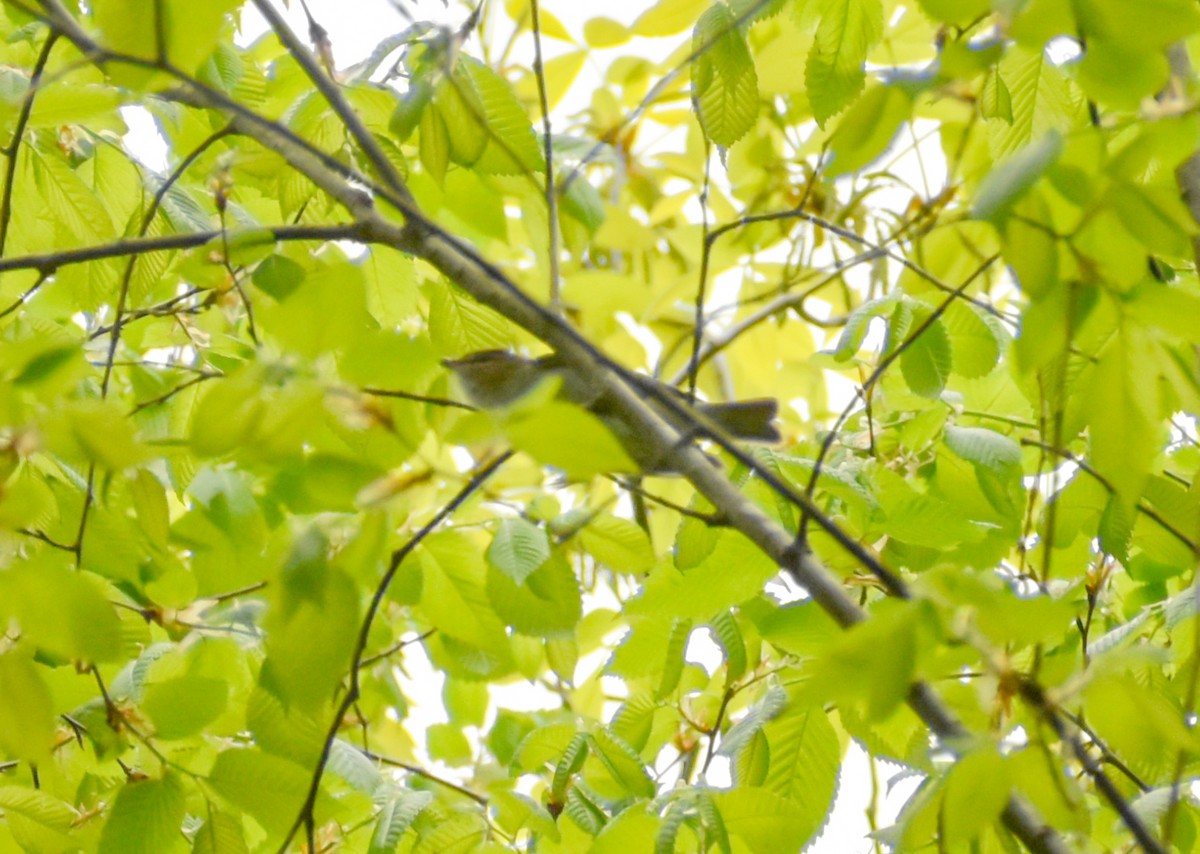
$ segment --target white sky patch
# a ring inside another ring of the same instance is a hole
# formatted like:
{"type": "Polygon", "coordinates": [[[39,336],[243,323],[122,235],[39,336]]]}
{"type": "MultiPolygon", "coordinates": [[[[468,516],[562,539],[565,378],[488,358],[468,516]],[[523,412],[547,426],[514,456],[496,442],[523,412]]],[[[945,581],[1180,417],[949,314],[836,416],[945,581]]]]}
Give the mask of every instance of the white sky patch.
{"type": "Polygon", "coordinates": [[[149,111],[140,106],[130,105],[120,107],[120,113],[128,128],[124,141],[125,148],[136,160],[148,168],[161,175],[166,173],[168,165],[168,147],[149,111]]]}

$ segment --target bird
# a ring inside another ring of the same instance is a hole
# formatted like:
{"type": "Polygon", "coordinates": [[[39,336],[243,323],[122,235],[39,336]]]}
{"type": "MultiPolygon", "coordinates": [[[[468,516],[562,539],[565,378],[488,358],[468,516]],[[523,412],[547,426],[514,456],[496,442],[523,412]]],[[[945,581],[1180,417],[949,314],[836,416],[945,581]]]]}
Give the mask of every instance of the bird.
{"type": "MultiPolygon", "coordinates": [[[[605,387],[598,377],[586,375],[571,367],[557,353],[533,359],[505,349],[490,349],[442,360],[442,364],[454,373],[465,397],[473,405],[486,410],[502,409],[516,402],[546,379],[557,376],[561,381],[558,397],[587,409],[600,418],[620,441],[633,461],[647,474],[671,473],[663,464],[661,449],[656,443],[646,442],[643,433],[632,428],[607,398],[605,387]]],[[[678,389],[641,374],[624,370],[621,375],[659,416],[678,431],[685,442],[705,433],[719,432],[732,439],[772,443],[780,441],[780,435],[773,422],[779,408],[776,399],[764,398],[722,403],[690,402],[688,396],[678,389]],[[690,414],[686,415],[663,403],[664,399],[677,401],[690,414]]]]}

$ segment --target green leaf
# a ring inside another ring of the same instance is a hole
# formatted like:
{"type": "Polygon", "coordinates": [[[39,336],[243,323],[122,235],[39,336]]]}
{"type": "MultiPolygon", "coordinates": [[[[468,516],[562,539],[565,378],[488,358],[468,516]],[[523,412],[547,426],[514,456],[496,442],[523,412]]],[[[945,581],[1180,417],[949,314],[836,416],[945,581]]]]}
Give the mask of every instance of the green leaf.
{"type": "Polygon", "coordinates": [[[0,575],[0,596],[16,620],[25,641],[49,653],[82,662],[105,662],[118,658],[123,652],[120,621],[95,576],[69,568],[59,555],[43,553],[0,575]]]}
{"type": "Polygon", "coordinates": [[[918,606],[907,604],[898,606],[877,607],[869,620],[853,627],[829,646],[816,663],[810,682],[805,685],[806,696],[823,697],[826,692],[847,702],[865,701],[868,719],[875,722],[885,720],[903,701],[915,676],[919,644],[918,633],[923,622],[918,606]],[[849,673],[854,673],[854,680],[845,678],[849,673]]]}
{"type": "Polygon", "coordinates": [[[474,120],[482,123],[487,145],[473,165],[477,170],[490,174],[526,174],[544,171],[545,167],[543,153],[527,115],[507,82],[489,67],[466,55],[459,59],[454,79],[463,82],[471,95],[465,99],[475,112],[474,120]]]}
{"type": "Polygon", "coordinates": [[[839,362],[849,361],[858,352],[866,335],[871,320],[878,317],[884,317],[896,307],[896,299],[891,296],[866,302],[855,308],[848,317],[833,353],[835,360],[839,362]]]}
{"type": "Polygon", "coordinates": [[[482,107],[474,97],[471,85],[463,73],[440,81],[436,91],[434,109],[445,126],[450,161],[462,166],[473,167],[482,156],[489,143],[489,132],[484,119],[482,107]]]}
{"type": "Polygon", "coordinates": [[[1133,6],[1120,0],[1083,0],[1078,4],[1077,13],[1080,24],[1089,37],[1119,41],[1133,49],[1142,50],[1157,50],[1200,30],[1200,10],[1186,0],[1145,0],[1133,6]]]}
{"type": "Polygon", "coordinates": [[[529,759],[528,755],[541,746],[539,742],[546,740],[547,736],[557,739],[570,738],[560,750],[561,756],[555,765],[552,778],[551,791],[554,802],[561,803],[572,776],[580,770],[589,753],[589,741],[586,735],[560,726],[552,731],[544,730],[537,734],[538,738],[528,738],[520,751],[524,767],[531,767],[527,763],[529,759]]]}
{"type": "Polygon", "coordinates": [[[39,669],[22,650],[8,650],[0,655],[0,746],[6,755],[19,759],[36,763],[49,758],[56,727],[52,697],[39,669]]]}
{"type": "MultiPolygon", "coordinates": [[[[1012,116],[1010,120],[997,119],[990,122],[992,156],[998,159],[1013,156],[1036,140],[1045,145],[1044,138],[1052,132],[1064,134],[1084,122],[1082,95],[1068,80],[1061,69],[1053,64],[1039,45],[1035,51],[1017,47],[1007,51],[998,69],[1009,92],[1012,116]]],[[[988,175],[987,184],[996,184],[998,180],[988,175]]],[[[997,185],[997,192],[1002,193],[1003,185],[997,185]]]]}
{"type": "Polygon", "coordinates": [[[839,176],[860,170],[882,155],[889,148],[903,124],[911,118],[913,103],[910,94],[898,86],[878,85],[868,90],[839,121],[830,141],[830,150],[833,156],[829,171],[830,176],[839,176]]]}
{"type": "Polygon", "coordinates": [[[594,731],[590,737],[594,752],[616,782],[631,796],[650,798],[655,794],[656,788],[636,752],[618,736],[606,729],[601,728],[594,731]]]}
{"type": "Polygon", "coordinates": [[[454,766],[463,766],[469,763],[473,754],[471,746],[461,728],[452,724],[433,724],[426,730],[426,746],[432,760],[454,766]]]}
{"type": "Polygon", "coordinates": [[[149,11],[135,0],[102,0],[95,5],[94,15],[96,23],[104,37],[104,44],[117,52],[149,59],[158,59],[158,33],[160,29],[164,36],[166,55],[161,58],[189,73],[194,71],[212,52],[223,27],[226,13],[240,5],[236,0],[215,0],[211,3],[196,4],[182,0],[167,0],[155,7],[159,12],[149,11]]]}
{"type": "Polygon", "coordinates": [[[1158,415],[1157,387],[1143,378],[1153,363],[1144,340],[1139,335],[1127,331],[1116,336],[1102,354],[1095,369],[1087,402],[1090,419],[1089,432],[1092,464],[1126,502],[1133,503],[1138,499],[1156,452],[1156,432],[1151,419],[1158,415]]]}
{"type": "Polygon", "coordinates": [[[977,190],[971,212],[972,217],[998,222],[1004,220],[1012,206],[1023,196],[1058,159],[1063,147],[1062,138],[1058,132],[1052,130],[1033,143],[1014,154],[991,170],[977,190]]]}
{"type": "Polygon", "coordinates": [[[460,534],[446,532],[428,536],[418,553],[423,574],[420,606],[427,619],[442,632],[472,646],[486,649],[499,646],[505,635],[503,626],[491,606],[486,589],[487,571],[479,545],[460,534]]]}
{"type": "Polygon", "coordinates": [[[562,470],[571,480],[586,480],[598,474],[617,472],[636,472],[638,468],[605,423],[588,411],[565,401],[554,400],[542,405],[516,411],[504,420],[504,431],[514,447],[527,453],[542,463],[562,470]]]}
{"type": "Polygon", "coordinates": [[[761,591],[762,585],[779,571],[777,566],[741,534],[725,530],[710,555],[697,566],[683,573],[666,564],[659,565],[645,583],[640,598],[628,605],[626,610],[630,614],[653,615],[660,618],[683,617],[706,620],[719,611],[751,598],[761,591]],[[736,572],[730,571],[730,567],[738,567],[736,572]]]}
{"type": "Polygon", "coordinates": [[[76,400],[62,405],[58,412],[44,422],[48,442],[54,450],[65,455],[82,457],[102,468],[114,471],[120,471],[148,460],[149,453],[139,440],[135,426],[116,402],[96,400],[76,400]]]}
{"type": "Polygon", "coordinates": [[[305,710],[314,711],[333,698],[346,676],[359,623],[359,598],[357,588],[348,576],[328,565],[325,539],[313,530],[299,536],[281,573],[281,583],[272,587],[275,592],[273,607],[265,622],[268,635],[261,675],[262,684],[287,705],[294,704],[305,710]]]}
{"type": "Polygon", "coordinates": [[[692,64],[692,97],[699,120],[707,138],[715,144],[727,148],[744,136],[754,125],[758,109],[758,83],[753,60],[742,32],[737,28],[734,13],[723,3],[715,3],[700,18],[693,33],[693,51],[709,46],[692,64]]]}
{"type": "Polygon", "coordinates": [[[490,794],[489,802],[496,810],[497,824],[506,831],[513,834],[522,829],[527,829],[533,837],[555,842],[561,841],[561,834],[554,818],[546,807],[532,798],[519,792],[497,791],[490,794]]]}
{"type": "Polygon", "coordinates": [[[413,850],[414,854],[463,854],[477,850],[491,831],[483,816],[477,814],[459,813],[433,825],[431,829],[423,833],[420,840],[413,850]]]}
{"type": "Polygon", "coordinates": [[[1020,446],[1010,438],[987,428],[973,427],[960,427],[952,425],[945,429],[945,443],[956,454],[965,460],[1003,474],[1013,473],[1021,467],[1021,453],[1020,446]]]}
{"type": "Polygon", "coordinates": [[[889,469],[875,467],[869,472],[875,485],[880,513],[878,526],[890,536],[909,544],[937,549],[945,549],[963,542],[976,542],[984,537],[984,529],[965,515],[961,506],[935,492],[923,492],[889,469]]]}
{"type": "Polygon", "coordinates": [[[716,637],[724,652],[726,665],[726,684],[732,684],[744,674],[748,663],[746,646],[737,620],[730,611],[726,611],[718,614],[710,624],[716,637]]]}
{"type": "Polygon", "coordinates": [[[995,749],[989,747],[976,750],[959,759],[947,776],[942,807],[942,824],[945,842],[949,846],[963,845],[976,839],[982,831],[999,818],[1009,799],[1011,784],[1008,765],[995,749]]]}
{"type": "Polygon", "coordinates": [[[632,28],[636,34],[647,37],[661,37],[678,33],[692,26],[703,9],[710,5],[710,0],[660,0],[640,14],[632,28]]]}
{"type": "Polygon", "coordinates": [[[79,817],[70,805],[43,791],[13,785],[0,786],[0,808],[3,812],[6,825],[24,851],[64,851],[72,849],[74,840],[68,836],[79,817]]]}
{"type": "Polygon", "coordinates": [[[262,385],[262,371],[254,364],[229,376],[208,384],[192,417],[190,441],[193,451],[203,456],[218,456],[234,450],[243,445],[257,429],[265,404],[262,385]]]}
{"type": "Polygon", "coordinates": [[[419,126],[419,158],[426,171],[439,184],[443,183],[450,158],[450,150],[449,133],[441,111],[436,102],[422,111],[419,126]]]}
{"type": "Polygon", "coordinates": [[[800,851],[812,834],[814,810],[810,807],[782,797],[765,789],[746,786],[740,786],[732,790],[712,793],[712,797],[730,835],[736,837],[754,854],[775,854],[782,851],[800,851]]]}
{"type": "Polygon", "coordinates": [[[1080,62],[1076,79],[1082,88],[1093,100],[1124,109],[1135,109],[1142,99],[1162,90],[1170,75],[1170,68],[1166,56],[1159,50],[1146,51],[1130,47],[1125,41],[1089,37],[1086,54],[1080,62]]]}
{"type": "Polygon", "coordinates": [[[654,695],[656,700],[661,700],[671,695],[678,685],[683,672],[687,644],[690,637],[693,623],[690,619],[678,619],[673,622],[666,650],[665,665],[662,676],[654,695]]]}
{"type": "Polygon", "coordinates": [[[862,89],[865,81],[865,64],[868,51],[881,37],[883,30],[883,9],[881,0],[822,0],[820,21],[813,46],[807,58],[805,76],[808,97],[816,120],[823,127],[826,121],[847,106],[862,89]]]}
{"type": "Polygon", "coordinates": [[[1151,188],[1128,183],[1114,183],[1110,188],[1107,201],[1126,228],[1152,252],[1174,258],[1187,258],[1191,250],[1190,237],[1197,232],[1197,226],[1174,187],[1165,192],[1165,188],[1151,188]]]}
{"type": "Polygon", "coordinates": [[[502,316],[482,305],[453,285],[431,287],[429,293],[430,305],[429,328],[430,337],[438,351],[447,355],[482,350],[506,348],[511,342],[508,323],[502,316]]]}
{"type": "Polygon", "coordinates": [[[906,383],[913,392],[924,397],[936,398],[942,393],[953,366],[952,349],[945,325],[939,320],[934,320],[931,324],[906,341],[900,359],[901,370],[906,383]]]}
{"type": "Polygon", "coordinates": [[[578,583],[571,567],[559,554],[551,556],[519,584],[507,576],[496,572],[489,573],[487,579],[488,598],[497,616],[508,625],[523,634],[549,638],[566,638],[571,636],[582,613],[582,602],[578,583]]]}
{"type": "Polygon", "coordinates": [[[190,675],[152,683],[147,689],[141,706],[154,722],[156,735],[160,738],[171,739],[183,738],[199,732],[207,725],[216,719],[225,708],[230,685],[221,679],[190,675]]]}
{"type": "Polygon", "coordinates": [[[544,564],[550,556],[550,545],[546,532],[540,527],[520,518],[507,518],[501,520],[486,553],[489,564],[502,572],[519,585],[523,584],[528,576],[544,564]]]}
{"type": "Polygon", "coordinates": [[[219,754],[208,778],[209,785],[230,804],[250,814],[272,834],[284,834],[289,829],[303,802],[309,785],[310,771],[294,762],[253,749],[227,749],[219,754]]]}
{"type": "Polygon", "coordinates": [[[429,792],[394,789],[382,803],[370,840],[368,854],[394,854],[405,832],[433,799],[433,795],[429,792]]]}
{"type": "Polygon", "coordinates": [[[964,27],[987,15],[991,10],[991,2],[987,0],[919,0],[920,8],[934,20],[960,27],[964,27]]]}
{"type": "Polygon", "coordinates": [[[243,822],[240,817],[233,815],[226,811],[210,808],[207,812],[206,820],[196,832],[194,839],[193,854],[249,854],[250,850],[246,842],[243,822]]]}
{"type": "Polygon", "coordinates": [[[656,555],[646,532],[634,522],[608,513],[600,513],[590,519],[578,535],[579,544],[599,562],[617,573],[639,574],[650,571],[657,563],[656,555]]]}
{"type": "Polygon", "coordinates": [[[719,753],[726,756],[735,757],[751,746],[766,724],[777,717],[788,706],[788,693],[778,685],[771,685],[762,695],[761,699],[738,721],[725,733],[721,741],[719,753]]]}
{"type": "Polygon", "coordinates": [[[985,376],[993,370],[1000,361],[1002,338],[992,326],[970,305],[961,301],[954,301],[942,315],[942,321],[950,338],[952,353],[952,369],[955,374],[972,379],[985,376]]]}
{"type": "Polygon", "coordinates": [[[770,768],[762,786],[790,799],[798,800],[815,809],[812,814],[814,821],[808,832],[812,835],[823,822],[826,813],[832,804],[841,756],[841,749],[838,736],[824,711],[817,707],[802,712],[783,715],[768,723],[763,730],[769,742],[771,759],[770,768]]]}
{"type": "Polygon", "coordinates": [[[102,854],[157,854],[182,848],[181,830],[186,808],[186,793],[181,782],[175,774],[169,774],[160,780],[131,780],[119,790],[100,838],[98,851],[102,854]]]}

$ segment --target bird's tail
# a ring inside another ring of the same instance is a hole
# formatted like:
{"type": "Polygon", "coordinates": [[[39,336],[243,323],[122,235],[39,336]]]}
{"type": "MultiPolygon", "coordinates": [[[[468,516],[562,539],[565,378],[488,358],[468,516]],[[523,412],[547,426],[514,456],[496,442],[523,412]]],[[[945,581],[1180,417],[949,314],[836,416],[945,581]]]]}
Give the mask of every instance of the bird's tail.
{"type": "Polygon", "coordinates": [[[706,403],[699,406],[701,414],[732,437],[746,440],[768,442],[778,442],[782,438],[773,422],[777,415],[778,405],[775,399],[763,398],[725,403],[706,403]]]}

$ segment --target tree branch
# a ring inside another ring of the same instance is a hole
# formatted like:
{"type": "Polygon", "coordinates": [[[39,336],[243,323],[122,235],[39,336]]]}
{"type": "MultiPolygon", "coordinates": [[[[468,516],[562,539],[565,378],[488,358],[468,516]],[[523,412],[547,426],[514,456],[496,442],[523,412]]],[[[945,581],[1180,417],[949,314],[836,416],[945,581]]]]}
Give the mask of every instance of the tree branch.
{"type": "MultiPolygon", "coordinates": [[[[209,231],[168,235],[160,237],[117,240],[107,244],[11,258],[0,258],[0,273],[13,270],[30,269],[49,275],[65,266],[104,259],[199,247],[220,239],[222,231],[215,229],[209,231]]],[[[282,226],[240,229],[231,235],[236,244],[253,245],[258,243],[315,240],[361,240],[361,228],[353,224],[326,226],[282,226]]]]}

